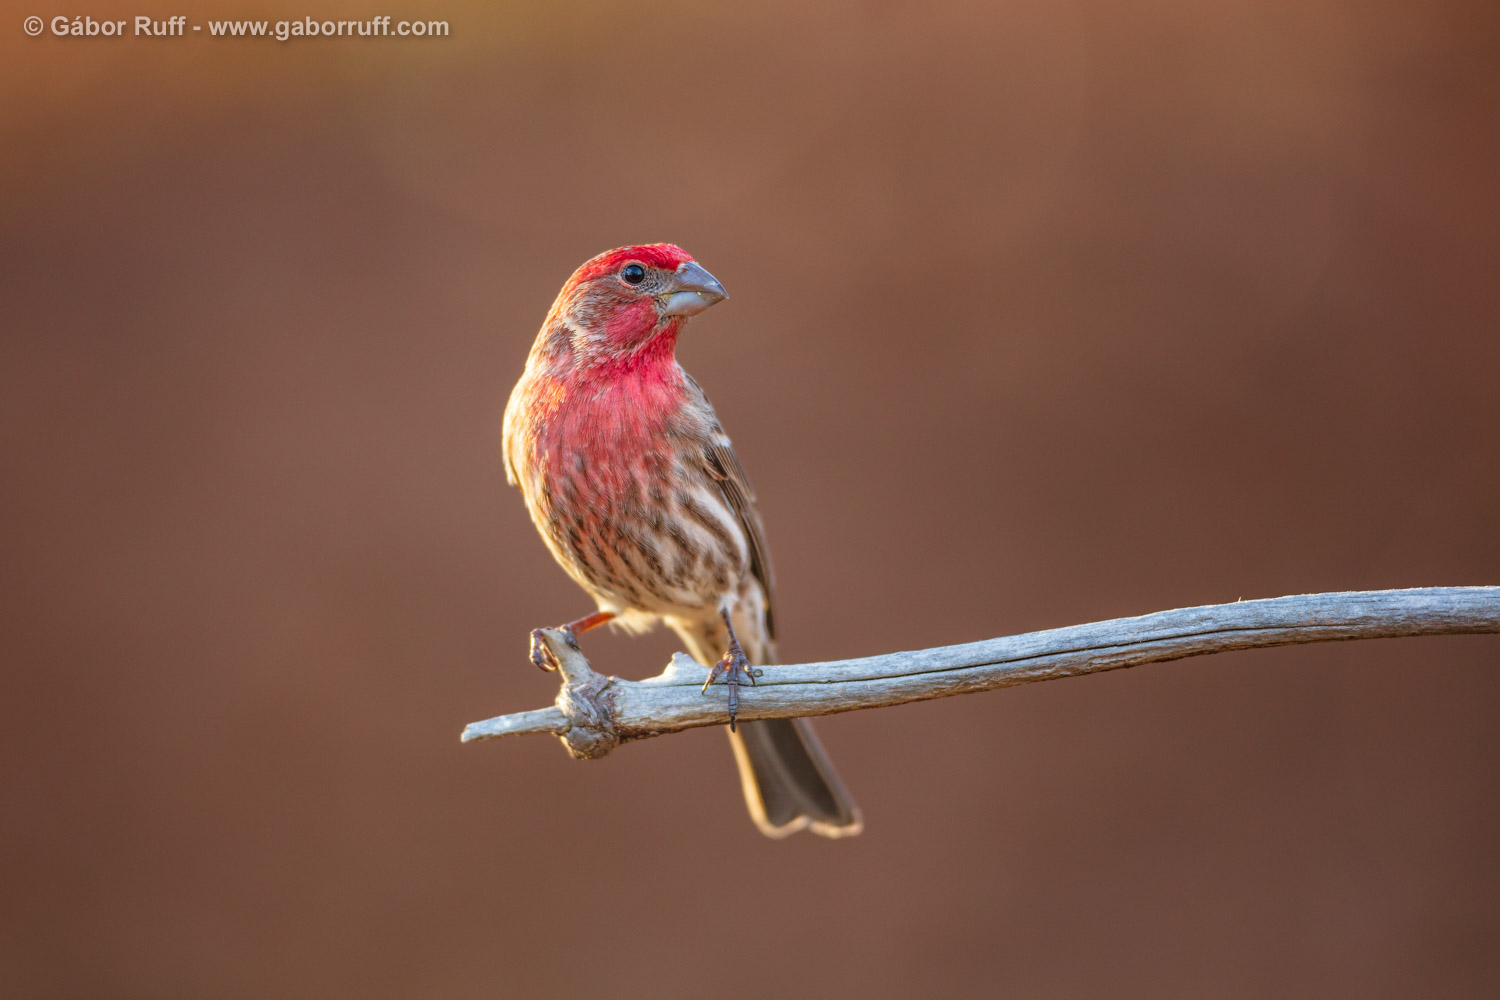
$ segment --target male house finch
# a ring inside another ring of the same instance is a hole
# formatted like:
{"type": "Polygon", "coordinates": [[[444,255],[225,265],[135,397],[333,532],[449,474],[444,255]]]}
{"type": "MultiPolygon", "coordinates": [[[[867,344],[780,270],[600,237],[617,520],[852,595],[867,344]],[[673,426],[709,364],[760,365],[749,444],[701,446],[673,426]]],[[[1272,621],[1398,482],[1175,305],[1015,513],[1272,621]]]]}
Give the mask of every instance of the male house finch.
{"type": "MultiPolygon", "coordinates": [[[[570,636],[610,621],[637,632],[664,620],[702,664],[715,663],[704,688],[722,673],[730,686],[730,736],[750,813],[761,831],[776,838],[806,827],[831,838],[860,832],[861,818],[805,719],[762,720],[735,726],[739,676],[754,680],[753,663],[775,663],[771,567],[753,491],[705,394],[674,358],[676,340],[687,319],[728,296],[720,283],[685,251],[668,243],[614,249],[585,262],[564,285],[543,323],[504,415],[504,453],[509,481],[521,489],[530,515],[556,560],[595,601],[599,611],[563,626],[570,636]]],[[[546,667],[547,652],[533,633],[533,661],[546,667]]]]}

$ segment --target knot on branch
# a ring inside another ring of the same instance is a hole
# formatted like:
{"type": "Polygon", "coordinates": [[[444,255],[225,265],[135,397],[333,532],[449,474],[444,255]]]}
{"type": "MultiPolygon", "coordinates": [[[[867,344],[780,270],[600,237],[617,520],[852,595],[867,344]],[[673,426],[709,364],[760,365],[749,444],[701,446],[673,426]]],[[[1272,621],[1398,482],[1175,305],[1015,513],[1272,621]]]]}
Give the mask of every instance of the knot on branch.
{"type": "Polygon", "coordinates": [[[570,755],[576,759],[595,759],[605,756],[619,745],[620,739],[614,722],[615,710],[613,684],[616,678],[595,672],[573,643],[560,630],[542,630],[543,639],[565,681],[554,704],[567,718],[568,728],[558,734],[570,755]]]}

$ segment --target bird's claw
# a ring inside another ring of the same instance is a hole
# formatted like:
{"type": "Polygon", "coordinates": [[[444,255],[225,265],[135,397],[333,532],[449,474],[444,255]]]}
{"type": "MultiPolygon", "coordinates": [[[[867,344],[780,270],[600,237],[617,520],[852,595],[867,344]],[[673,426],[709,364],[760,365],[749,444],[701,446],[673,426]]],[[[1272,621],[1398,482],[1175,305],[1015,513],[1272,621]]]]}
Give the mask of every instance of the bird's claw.
{"type": "MultiPolygon", "coordinates": [[[[530,636],[530,661],[539,668],[546,671],[556,671],[559,667],[556,658],[545,642],[542,634],[547,630],[538,628],[531,631],[530,636]]],[[[565,626],[556,630],[561,632],[565,642],[574,650],[579,649],[576,637],[572,629],[565,626]]]]}
{"type": "Polygon", "coordinates": [[[732,642],[728,651],[711,669],[701,691],[706,694],[708,687],[721,675],[725,675],[725,682],[728,686],[728,701],[729,727],[731,732],[736,731],[736,719],[739,702],[738,689],[741,674],[748,679],[751,685],[755,686],[757,678],[763,675],[763,671],[759,668],[752,666],[737,643],[732,642]]]}

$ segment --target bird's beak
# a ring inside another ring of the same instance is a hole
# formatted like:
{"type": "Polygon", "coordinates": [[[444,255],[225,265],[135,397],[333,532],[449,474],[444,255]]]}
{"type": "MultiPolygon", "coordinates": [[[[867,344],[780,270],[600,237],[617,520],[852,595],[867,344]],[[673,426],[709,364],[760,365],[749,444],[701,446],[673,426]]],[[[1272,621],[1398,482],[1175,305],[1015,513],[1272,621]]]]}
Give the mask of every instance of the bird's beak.
{"type": "Polygon", "coordinates": [[[729,296],[719,281],[703,267],[694,261],[687,261],[680,265],[665,290],[657,296],[665,315],[685,317],[694,315],[729,296]]]}

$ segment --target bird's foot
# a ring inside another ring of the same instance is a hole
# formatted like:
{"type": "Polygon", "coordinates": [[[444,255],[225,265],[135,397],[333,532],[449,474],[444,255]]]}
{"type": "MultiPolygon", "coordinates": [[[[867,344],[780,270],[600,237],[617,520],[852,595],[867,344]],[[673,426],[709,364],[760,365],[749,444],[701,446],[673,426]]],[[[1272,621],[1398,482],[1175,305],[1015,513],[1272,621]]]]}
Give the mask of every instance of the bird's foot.
{"type": "MultiPolygon", "coordinates": [[[[612,621],[616,616],[616,612],[600,610],[594,613],[556,627],[555,631],[560,632],[568,646],[577,652],[579,648],[576,635],[612,621]]],[[[534,629],[530,636],[530,659],[537,667],[548,671],[557,670],[560,666],[541,635],[546,629],[534,629]]]]}
{"type": "MultiPolygon", "coordinates": [[[[530,657],[532,664],[545,671],[554,671],[560,668],[554,655],[545,643],[543,636],[546,629],[533,629],[530,634],[530,657]]],[[[564,625],[557,628],[568,645],[575,650],[580,649],[572,625],[564,625]]]]}
{"type": "Polygon", "coordinates": [[[757,678],[763,674],[762,670],[750,664],[738,642],[732,639],[728,651],[711,669],[702,689],[705,694],[708,688],[720,675],[725,675],[725,682],[728,686],[728,702],[729,726],[732,733],[736,730],[736,716],[739,703],[738,690],[741,674],[754,686],[757,678]]]}

